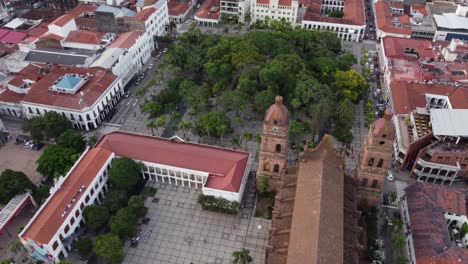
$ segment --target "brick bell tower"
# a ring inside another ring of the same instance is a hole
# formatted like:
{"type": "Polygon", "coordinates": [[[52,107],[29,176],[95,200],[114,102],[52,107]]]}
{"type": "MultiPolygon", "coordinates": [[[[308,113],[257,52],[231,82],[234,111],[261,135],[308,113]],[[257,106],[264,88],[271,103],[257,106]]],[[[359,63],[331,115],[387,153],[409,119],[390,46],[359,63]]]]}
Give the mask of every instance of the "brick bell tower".
{"type": "Polygon", "coordinates": [[[276,183],[280,180],[280,176],[284,175],[287,165],[288,143],[289,117],[289,113],[283,102],[283,98],[280,96],[276,96],[275,103],[269,107],[269,108],[266,112],[263,124],[262,140],[261,141],[259,157],[259,166],[257,172],[257,180],[263,177],[271,177],[270,183],[271,189],[276,189],[276,183]]]}

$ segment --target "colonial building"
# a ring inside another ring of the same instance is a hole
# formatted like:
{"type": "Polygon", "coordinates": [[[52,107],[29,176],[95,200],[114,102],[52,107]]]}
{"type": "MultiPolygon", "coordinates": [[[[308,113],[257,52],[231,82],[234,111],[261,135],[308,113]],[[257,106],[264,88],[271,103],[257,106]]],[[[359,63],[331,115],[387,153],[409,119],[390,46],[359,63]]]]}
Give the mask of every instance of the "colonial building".
{"type": "Polygon", "coordinates": [[[266,20],[268,16],[268,18],[274,20],[280,20],[284,19],[285,21],[290,23],[294,26],[296,22],[298,14],[299,4],[298,0],[292,0],[288,1],[282,0],[252,0],[250,9],[251,11],[251,21],[254,22],[257,20],[266,20]]]}
{"type": "Polygon", "coordinates": [[[283,103],[283,99],[281,96],[277,96],[274,103],[266,112],[263,124],[262,141],[261,139],[259,158],[259,166],[257,172],[257,180],[261,177],[268,177],[272,179],[271,186],[275,189],[275,182],[279,180],[281,175],[285,173],[287,162],[287,156],[289,147],[288,142],[289,120],[289,112],[283,103]]]}
{"type": "Polygon", "coordinates": [[[95,148],[87,149],[64,177],[60,177],[58,181],[52,189],[49,197],[19,235],[21,241],[30,255],[43,263],[56,263],[68,255],[71,249],[71,244],[79,234],[80,228],[84,225],[83,211],[86,206],[101,203],[107,189],[108,172],[112,165],[112,160],[116,157],[127,157],[143,164],[141,173],[143,178],[153,181],[161,182],[199,189],[206,195],[212,195],[234,201],[240,202],[243,194],[251,162],[249,153],[240,151],[184,142],[178,139],[167,139],[121,132],[115,132],[106,135],[99,141],[95,148]]]}
{"type": "Polygon", "coordinates": [[[384,112],[384,117],[377,120],[371,125],[365,142],[364,143],[360,152],[359,162],[356,169],[355,176],[359,182],[358,193],[359,199],[364,199],[371,203],[378,203],[384,180],[393,161],[392,155],[393,153],[393,144],[395,137],[395,130],[392,121],[392,113],[388,110],[384,112]]]}

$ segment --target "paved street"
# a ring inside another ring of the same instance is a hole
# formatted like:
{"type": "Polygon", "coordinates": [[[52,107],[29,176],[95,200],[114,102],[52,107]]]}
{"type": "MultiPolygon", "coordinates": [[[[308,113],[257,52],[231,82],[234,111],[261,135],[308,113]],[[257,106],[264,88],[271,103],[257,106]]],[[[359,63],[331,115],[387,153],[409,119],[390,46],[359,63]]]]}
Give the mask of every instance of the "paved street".
{"type": "Polygon", "coordinates": [[[263,263],[264,255],[270,220],[250,217],[250,208],[244,208],[239,215],[232,215],[203,211],[197,203],[196,198],[201,191],[180,186],[155,183],[155,187],[159,189],[156,195],[158,202],[152,202],[152,198],[147,199],[146,204],[149,208],[148,217],[152,220],[146,225],[142,225],[138,247],[130,247],[130,243],[126,242],[124,249],[125,256],[124,263],[135,264],[161,263],[168,264],[199,264],[203,263],[220,264],[226,264],[231,263],[231,253],[245,247],[249,249],[255,263],[263,263]]]}

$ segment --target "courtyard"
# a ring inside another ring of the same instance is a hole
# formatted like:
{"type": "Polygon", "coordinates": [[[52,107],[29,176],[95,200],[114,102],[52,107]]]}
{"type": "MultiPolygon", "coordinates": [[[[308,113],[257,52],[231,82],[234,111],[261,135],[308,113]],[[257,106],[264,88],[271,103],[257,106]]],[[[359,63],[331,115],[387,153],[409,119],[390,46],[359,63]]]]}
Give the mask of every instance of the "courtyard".
{"type": "Polygon", "coordinates": [[[232,252],[245,248],[249,250],[254,263],[263,263],[265,248],[267,243],[270,220],[254,217],[254,208],[247,206],[237,215],[232,215],[203,211],[197,203],[197,195],[202,191],[175,185],[156,183],[149,184],[158,189],[157,193],[154,198],[150,197],[146,200],[146,205],[149,209],[147,215],[150,219],[150,223],[141,225],[141,231],[139,237],[139,244],[135,247],[131,247],[129,241],[125,242],[124,251],[125,258],[123,263],[136,264],[158,263],[177,264],[227,264],[232,262],[231,256],[232,252]]]}

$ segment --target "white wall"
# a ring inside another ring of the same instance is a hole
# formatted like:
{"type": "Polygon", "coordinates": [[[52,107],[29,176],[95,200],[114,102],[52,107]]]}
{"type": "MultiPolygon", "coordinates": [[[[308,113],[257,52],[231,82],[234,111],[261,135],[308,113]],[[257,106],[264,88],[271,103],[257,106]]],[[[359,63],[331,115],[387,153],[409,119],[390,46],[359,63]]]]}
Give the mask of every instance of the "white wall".
{"type": "Polygon", "coordinates": [[[273,20],[280,20],[283,18],[288,22],[290,22],[293,27],[296,25],[297,14],[298,10],[298,3],[296,0],[292,0],[292,4],[288,7],[284,6],[279,6],[277,0],[271,0],[270,5],[261,4],[257,4],[257,0],[252,0],[251,5],[251,21],[254,22],[257,20],[265,20],[266,15],[273,20]]]}
{"type": "Polygon", "coordinates": [[[301,26],[303,29],[318,30],[323,30],[328,31],[335,32],[340,39],[348,41],[352,41],[359,42],[364,33],[366,26],[364,25],[360,26],[356,25],[351,25],[334,23],[330,23],[315,21],[311,21],[303,20],[301,26]]]}
{"type": "Polygon", "coordinates": [[[49,33],[51,33],[64,37],[69,36],[67,35],[71,32],[69,31],[77,30],[77,27],[75,22],[74,19],[69,20],[64,26],[60,27],[60,26],[54,24],[50,24],[48,25],[49,33]]]}
{"type": "Polygon", "coordinates": [[[75,42],[68,42],[62,41],[62,46],[68,48],[73,48],[89,50],[98,50],[103,47],[102,46],[101,44],[90,44],[75,42]]]}

